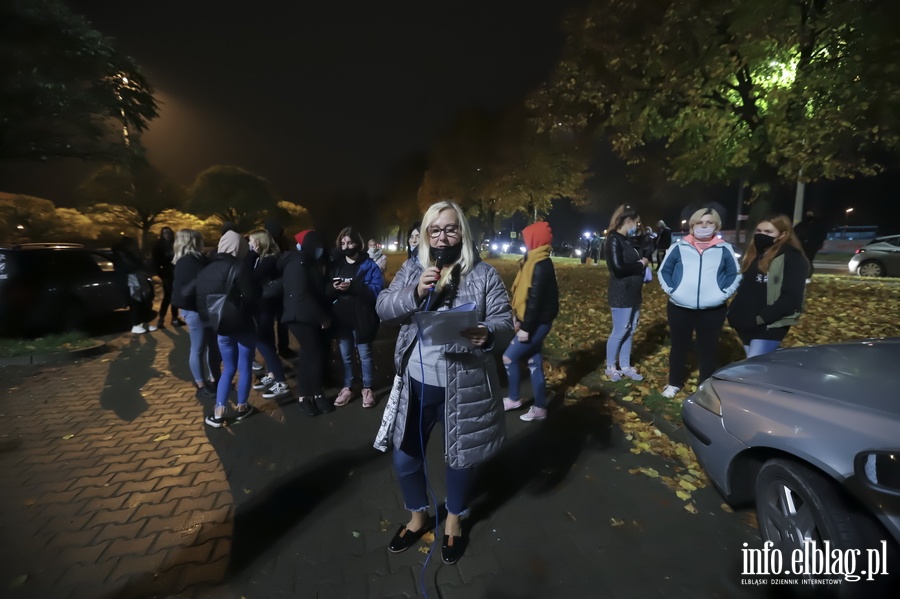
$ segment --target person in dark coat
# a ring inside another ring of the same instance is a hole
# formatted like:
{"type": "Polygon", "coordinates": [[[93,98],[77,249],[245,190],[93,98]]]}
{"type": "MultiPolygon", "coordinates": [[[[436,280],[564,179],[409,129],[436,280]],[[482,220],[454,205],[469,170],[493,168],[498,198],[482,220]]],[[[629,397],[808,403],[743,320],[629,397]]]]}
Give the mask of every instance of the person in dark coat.
{"type": "Polygon", "coordinates": [[[636,234],[640,218],[635,208],[629,205],[620,205],[614,213],[610,223],[606,240],[606,262],[611,275],[608,290],[608,300],[612,313],[612,331],[607,343],[606,356],[606,374],[612,382],[624,378],[639,381],[644,379],[630,363],[630,354],[635,331],[639,321],[644,273],[650,262],[628,239],[636,234]]]}
{"type": "Polygon", "coordinates": [[[520,262],[519,271],[511,290],[513,311],[515,316],[516,334],[504,353],[503,362],[508,376],[509,386],[508,397],[503,399],[504,410],[509,411],[521,407],[523,403],[519,396],[521,375],[520,363],[526,360],[530,374],[535,403],[520,419],[527,422],[544,420],[547,416],[546,385],[542,365],[542,346],[559,311],[559,290],[554,268],[550,255],[552,251],[552,230],[547,222],[537,222],[523,229],[522,236],[527,250],[525,256],[520,262]]]}
{"type": "Polygon", "coordinates": [[[171,325],[178,327],[182,326],[186,323],[178,317],[178,308],[171,304],[174,269],[174,232],[170,227],[166,226],[161,229],[159,237],[152,250],[152,258],[155,269],[155,274],[161,279],[163,294],[159,311],[158,329],[165,328],[165,316],[171,305],[171,325]]]}
{"type": "Polygon", "coordinates": [[[807,211],[803,219],[794,228],[794,234],[798,240],[804,254],[809,264],[808,278],[811,278],[814,271],[813,263],[817,253],[821,250],[827,237],[828,229],[824,222],[811,211],[807,211]]]}
{"type": "Polygon", "coordinates": [[[216,397],[216,384],[221,375],[221,358],[215,333],[202,322],[197,306],[196,287],[198,274],[209,264],[209,258],[203,252],[203,238],[197,230],[183,229],[176,232],[174,241],[172,303],[173,308],[179,309],[187,326],[190,339],[189,366],[197,388],[196,394],[199,399],[216,397]]]}
{"type": "Polygon", "coordinates": [[[322,236],[314,230],[303,230],[295,236],[298,251],[285,253],[279,258],[279,269],[283,278],[283,308],[282,319],[288,326],[291,333],[299,343],[296,370],[300,404],[310,417],[324,412],[331,412],[335,410],[333,403],[324,397],[323,384],[324,366],[324,333],[331,325],[331,318],[325,293],[325,276],[322,259],[324,252],[322,236]]]}
{"type": "Polygon", "coordinates": [[[331,267],[331,284],[327,289],[334,317],[334,326],[344,367],[344,377],[343,386],[334,402],[334,406],[345,406],[353,397],[353,348],[357,349],[362,372],[362,403],[365,408],[375,407],[375,397],[372,389],[374,374],[371,346],[377,333],[379,322],[375,309],[376,298],[385,285],[381,270],[363,249],[363,237],[353,227],[345,227],[336,238],[336,248],[339,253],[331,267]]]}
{"type": "Polygon", "coordinates": [[[661,264],[664,257],[672,242],[672,231],[663,220],[659,220],[657,224],[656,241],[657,265],[661,264]]]}
{"type": "Polygon", "coordinates": [[[217,428],[225,425],[226,402],[233,385],[234,375],[238,373],[236,421],[240,421],[255,413],[255,408],[248,402],[252,381],[252,363],[256,347],[256,328],[254,316],[261,292],[250,271],[238,258],[242,243],[241,235],[232,230],[226,232],[219,241],[217,253],[197,277],[197,303],[203,323],[209,323],[210,295],[229,293],[228,282],[230,273],[234,272],[233,283],[237,288],[241,299],[241,320],[228,334],[217,333],[217,341],[223,364],[222,375],[218,381],[215,411],[205,418],[206,425],[217,428]]]}
{"type": "Polygon", "coordinates": [[[115,278],[123,289],[127,296],[132,325],[131,333],[138,334],[156,331],[157,327],[151,323],[156,314],[153,308],[153,290],[147,279],[149,278],[137,241],[133,238],[124,235],[117,243],[112,246],[112,260],[115,278]]]}
{"type": "Polygon", "coordinates": [[[420,242],[421,222],[417,221],[412,225],[408,231],[407,239],[408,247],[408,259],[417,259],[418,251],[418,247],[420,242]]]}
{"type": "Polygon", "coordinates": [[[281,311],[282,299],[281,274],[278,269],[277,262],[281,254],[278,245],[267,230],[256,230],[249,234],[249,249],[245,262],[247,268],[252,272],[256,285],[263,290],[271,288],[272,293],[264,293],[259,302],[255,317],[257,325],[257,347],[264,361],[267,373],[257,382],[253,384],[253,388],[262,392],[262,397],[266,399],[276,399],[291,394],[287,384],[283,365],[276,349],[275,330],[275,318],[281,311]]]}
{"type": "MultiPolygon", "coordinates": [[[[282,308],[280,300],[276,306],[275,320],[276,324],[276,345],[279,356],[286,359],[291,359],[296,357],[296,353],[289,347],[290,339],[290,335],[287,325],[282,322],[281,315],[282,308]]],[[[286,237],[283,227],[277,219],[267,219],[264,228],[272,237],[277,245],[280,254],[293,250],[294,244],[286,237]]]]}
{"type": "Polygon", "coordinates": [[[740,337],[748,358],[776,350],[800,315],[804,299],[805,281],[809,267],[801,246],[792,229],[790,220],[786,215],[778,214],[761,220],[757,226],[752,244],[744,255],[742,263],[742,278],[736,294],[728,309],[728,321],[740,337]]]}

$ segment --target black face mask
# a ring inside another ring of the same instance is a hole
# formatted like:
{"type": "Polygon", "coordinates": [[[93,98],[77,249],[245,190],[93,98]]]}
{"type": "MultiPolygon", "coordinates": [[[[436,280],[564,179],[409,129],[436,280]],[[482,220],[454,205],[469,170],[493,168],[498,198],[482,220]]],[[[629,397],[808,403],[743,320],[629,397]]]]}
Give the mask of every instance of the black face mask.
{"type": "Polygon", "coordinates": [[[358,255],[359,251],[358,247],[350,247],[342,249],[342,253],[345,257],[349,258],[353,258],[358,255]]]}
{"type": "Polygon", "coordinates": [[[447,247],[437,248],[431,247],[429,251],[431,259],[442,267],[452,264],[458,261],[461,255],[462,249],[462,242],[447,247]]]}
{"type": "Polygon", "coordinates": [[[758,253],[763,253],[775,243],[776,239],[768,235],[756,233],[753,239],[755,247],[758,253]]]}

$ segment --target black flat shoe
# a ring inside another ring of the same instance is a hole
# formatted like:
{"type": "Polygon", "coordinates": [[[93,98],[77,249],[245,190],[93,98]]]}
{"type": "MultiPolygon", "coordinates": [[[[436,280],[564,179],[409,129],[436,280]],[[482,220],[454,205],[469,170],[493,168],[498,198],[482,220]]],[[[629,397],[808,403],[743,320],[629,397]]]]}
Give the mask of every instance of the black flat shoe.
{"type": "Polygon", "coordinates": [[[423,526],[419,531],[411,531],[403,524],[398,530],[391,540],[388,546],[388,550],[393,553],[400,553],[406,550],[420,539],[428,529],[428,526],[423,526]]]}
{"type": "Polygon", "coordinates": [[[320,412],[313,400],[313,397],[301,397],[299,402],[301,408],[307,415],[312,417],[316,416],[320,414],[320,412]]]}
{"type": "Polygon", "coordinates": [[[461,536],[454,536],[445,534],[442,543],[442,561],[446,564],[451,565],[456,563],[462,556],[465,550],[466,540],[461,536]]]}

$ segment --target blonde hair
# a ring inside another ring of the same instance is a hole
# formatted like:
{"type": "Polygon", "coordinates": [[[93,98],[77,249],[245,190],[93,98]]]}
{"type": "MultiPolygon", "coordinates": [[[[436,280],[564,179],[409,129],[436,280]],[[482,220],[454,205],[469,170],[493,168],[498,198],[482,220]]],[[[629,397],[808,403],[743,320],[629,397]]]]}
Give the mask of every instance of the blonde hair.
{"type": "Polygon", "coordinates": [[[248,235],[249,238],[257,241],[259,245],[259,248],[257,252],[260,258],[273,255],[278,255],[280,250],[276,242],[272,236],[267,230],[262,229],[260,230],[255,230],[248,235]]]}
{"type": "Polygon", "coordinates": [[[720,215],[715,209],[709,208],[703,208],[693,213],[688,222],[690,229],[705,216],[711,216],[715,224],[716,231],[721,230],[722,223],[720,215]]]}
{"type": "Polygon", "coordinates": [[[191,229],[181,229],[175,233],[174,244],[174,256],[172,262],[173,264],[177,263],[179,259],[187,255],[198,257],[202,256],[203,242],[202,236],[198,231],[191,229]]]}
{"type": "MultiPolygon", "coordinates": [[[[444,210],[453,210],[456,215],[459,228],[460,239],[459,243],[462,244],[461,256],[457,263],[461,265],[460,274],[465,275],[472,271],[476,263],[476,258],[469,225],[464,213],[460,206],[454,202],[448,200],[432,204],[426,211],[422,219],[419,230],[424,243],[420,241],[418,248],[419,260],[424,267],[435,265],[430,256],[431,240],[428,230],[433,222],[437,219],[444,210]]],[[[437,286],[442,287],[450,277],[451,268],[445,267],[437,286]]]]}

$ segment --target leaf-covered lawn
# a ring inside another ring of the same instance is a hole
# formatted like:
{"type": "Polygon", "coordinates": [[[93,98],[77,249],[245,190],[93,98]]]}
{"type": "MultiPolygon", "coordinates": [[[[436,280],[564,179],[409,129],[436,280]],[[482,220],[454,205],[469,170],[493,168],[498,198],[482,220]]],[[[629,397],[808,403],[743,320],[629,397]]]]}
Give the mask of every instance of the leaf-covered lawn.
{"type": "MultiPolygon", "coordinates": [[[[560,290],[560,313],[545,343],[546,371],[549,385],[571,398],[587,395],[600,383],[610,384],[604,377],[606,342],[611,330],[611,317],[607,302],[608,271],[604,264],[593,266],[561,261],[555,263],[560,290]]],[[[817,276],[807,287],[804,314],[785,339],[783,346],[796,346],[836,342],[872,337],[900,336],[900,286],[896,280],[878,282],[842,276],[817,276]]],[[[667,384],[669,340],[665,309],[667,298],[655,279],[645,286],[639,326],[635,333],[632,362],[645,377],[643,382],[623,382],[612,384],[620,396],[646,407],[670,419],[680,420],[680,406],[686,392],[669,401],[658,393],[667,384]]],[[[719,345],[720,366],[744,358],[743,349],[738,338],[726,323],[719,345]]],[[[490,260],[510,287],[518,267],[512,260],[490,260]]],[[[696,389],[698,373],[695,364],[684,390],[689,393],[696,389]]]]}

